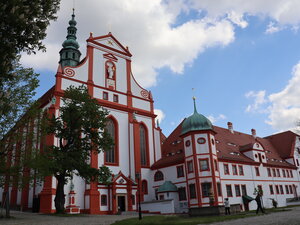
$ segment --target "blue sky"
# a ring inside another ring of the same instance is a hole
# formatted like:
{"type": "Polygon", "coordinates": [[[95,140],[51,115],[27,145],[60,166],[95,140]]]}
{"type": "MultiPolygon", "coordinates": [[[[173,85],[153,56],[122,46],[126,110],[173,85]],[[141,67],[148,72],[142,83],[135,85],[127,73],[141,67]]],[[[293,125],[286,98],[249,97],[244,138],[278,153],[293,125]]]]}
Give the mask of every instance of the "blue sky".
{"type": "MultiPolygon", "coordinates": [[[[233,122],[234,129],[250,134],[251,128],[256,128],[258,136],[266,136],[281,131],[294,128],[296,122],[300,116],[299,88],[300,82],[300,37],[298,27],[300,20],[300,6],[297,2],[288,0],[284,1],[276,0],[272,1],[272,7],[268,5],[269,1],[254,0],[246,5],[240,0],[227,1],[187,0],[162,1],[158,0],[148,1],[144,0],[106,1],[88,0],[84,3],[76,2],[76,16],[78,32],[78,38],[83,56],[85,52],[85,40],[92,30],[95,36],[105,35],[109,29],[122,44],[128,45],[133,55],[133,73],[141,85],[152,91],[157,109],[161,119],[160,124],[164,133],[168,135],[182,120],[193,112],[192,96],[196,95],[198,112],[210,118],[215,125],[226,127],[228,121],[233,122]]],[[[48,36],[45,41],[48,50],[45,54],[39,53],[35,56],[23,56],[23,64],[33,67],[40,73],[41,85],[36,96],[39,97],[54,84],[59,50],[66,35],[67,24],[71,14],[72,2],[67,0],[62,0],[61,10],[58,14],[58,20],[52,23],[48,30],[48,36]]]]}

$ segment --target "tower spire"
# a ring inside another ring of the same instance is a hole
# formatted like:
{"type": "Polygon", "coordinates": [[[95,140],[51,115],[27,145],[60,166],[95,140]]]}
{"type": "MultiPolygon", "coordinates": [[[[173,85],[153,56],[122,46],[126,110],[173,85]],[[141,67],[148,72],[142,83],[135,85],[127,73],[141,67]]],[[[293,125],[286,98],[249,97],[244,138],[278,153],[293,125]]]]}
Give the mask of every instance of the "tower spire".
{"type": "Polygon", "coordinates": [[[80,58],[81,54],[79,50],[79,45],[77,41],[75,40],[77,39],[76,34],[77,30],[76,25],[77,23],[75,19],[75,10],[73,7],[72,11],[71,20],[69,21],[69,25],[67,29],[67,34],[66,39],[63,43],[62,45],[63,47],[60,52],[60,59],[59,63],[63,66],[61,67],[70,66],[77,66],[80,60],[80,58]]]}
{"type": "Polygon", "coordinates": [[[194,114],[197,113],[198,113],[197,110],[196,105],[196,101],[195,103],[196,98],[197,97],[193,96],[194,110],[194,114]]]}

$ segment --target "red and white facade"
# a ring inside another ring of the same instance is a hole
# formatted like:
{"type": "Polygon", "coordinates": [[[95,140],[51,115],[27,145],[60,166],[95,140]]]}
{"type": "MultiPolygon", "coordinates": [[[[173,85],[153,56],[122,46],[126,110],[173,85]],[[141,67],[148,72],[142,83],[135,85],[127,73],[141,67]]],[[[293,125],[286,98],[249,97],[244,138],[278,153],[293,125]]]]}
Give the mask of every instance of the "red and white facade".
{"type": "MultiPolygon", "coordinates": [[[[122,46],[110,32],[106,36],[93,37],[91,33],[87,41],[87,48],[86,57],[75,67],[58,67],[55,85],[41,98],[42,106],[51,115],[59,116],[59,109],[62,103],[60,99],[69,85],[78,86],[84,84],[88,89],[90,95],[109,111],[110,130],[115,142],[115,146],[109,153],[91,154],[91,166],[95,168],[105,165],[109,167],[113,174],[110,185],[106,185],[96,182],[88,184],[78,176],[73,178],[74,188],[70,188],[71,182],[65,186],[67,210],[74,213],[80,212],[94,214],[115,214],[119,211],[136,211],[139,191],[141,195],[142,205],[142,210],[151,212],[172,213],[179,213],[186,212],[189,207],[204,207],[212,205],[223,205],[224,198],[228,197],[231,204],[240,204],[243,209],[254,209],[257,205],[252,202],[248,205],[243,204],[242,195],[253,196],[254,188],[260,184],[264,192],[264,207],[272,207],[270,198],[276,199],[280,206],[286,205],[286,199],[295,197],[299,195],[299,175],[300,137],[289,131],[264,138],[256,137],[255,132],[250,135],[234,131],[231,123],[228,129],[213,126],[213,130],[203,131],[193,131],[181,135],[181,124],[166,138],[159,127],[155,126],[154,102],[151,93],[143,88],[135,81],[131,68],[131,54],[127,47],[122,46]],[[177,192],[163,192],[159,194],[156,190],[166,181],[171,181],[178,188],[177,192]],[[140,188],[138,188],[136,174],[140,174],[140,188]]],[[[46,177],[42,185],[28,186],[19,191],[16,187],[0,189],[0,202],[4,191],[10,191],[12,205],[18,205],[25,209],[31,209],[33,196],[39,195],[40,199],[40,212],[47,213],[55,212],[54,200],[56,187],[56,181],[54,177],[46,177]]],[[[46,136],[46,145],[59,144],[54,136],[46,136]]],[[[27,140],[19,144],[14,145],[11,154],[18,154],[20,146],[28,144],[27,140]]],[[[44,143],[37,138],[37,143],[29,143],[37,145],[41,150],[44,143]]],[[[33,124],[21,129],[36,129],[33,124]]],[[[12,163],[10,154],[7,160],[8,165],[12,163]]],[[[24,169],[24,176],[29,173],[30,169],[24,169]]]]}

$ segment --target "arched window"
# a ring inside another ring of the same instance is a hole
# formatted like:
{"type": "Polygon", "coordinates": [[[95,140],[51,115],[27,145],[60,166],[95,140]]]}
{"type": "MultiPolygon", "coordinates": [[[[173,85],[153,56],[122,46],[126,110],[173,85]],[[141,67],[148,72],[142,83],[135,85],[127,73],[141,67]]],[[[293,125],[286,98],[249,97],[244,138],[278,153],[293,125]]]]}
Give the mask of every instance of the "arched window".
{"type": "Polygon", "coordinates": [[[144,194],[148,194],[148,192],[147,181],[145,180],[143,180],[142,183],[141,187],[142,185],[142,193],[144,194]]]}
{"type": "Polygon", "coordinates": [[[145,125],[140,125],[140,148],[141,164],[142,166],[146,166],[148,165],[148,161],[147,146],[147,132],[145,127],[143,126],[145,125]]]}
{"type": "Polygon", "coordinates": [[[116,138],[117,133],[117,129],[116,124],[113,119],[109,118],[107,121],[106,126],[106,130],[113,140],[114,144],[110,148],[105,151],[105,163],[109,163],[107,164],[114,163],[112,164],[118,163],[117,156],[117,136],[116,138]]]}
{"type": "Polygon", "coordinates": [[[157,171],[154,176],[154,181],[160,181],[164,179],[164,176],[162,172],[161,171],[157,171]]]}

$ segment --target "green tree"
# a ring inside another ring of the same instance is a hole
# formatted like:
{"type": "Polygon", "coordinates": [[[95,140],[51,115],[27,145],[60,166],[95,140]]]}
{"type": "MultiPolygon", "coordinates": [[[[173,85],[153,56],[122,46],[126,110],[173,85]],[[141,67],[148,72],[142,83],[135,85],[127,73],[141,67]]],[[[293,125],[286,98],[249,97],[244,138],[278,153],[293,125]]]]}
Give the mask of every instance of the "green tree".
{"type": "Polygon", "coordinates": [[[51,20],[56,20],[56,15],[55,15],[59,8],[60,0],[10,0],[0,2],[0,45],[0,91],[2,88],[1,83],[8,79],[13,79],[11,71],[14,70],[14,62],[17,58],[18,54],[22,52],[31,53],[35,53],[36,50],[45,50],[45,47],[41,41],[46,37],[46,30],[51,20]]]}
{"type": "MultiPolygon", "coordinates": [[[[19,132],[21,128],[25,129],[28,125],[29,118],[33,118],[39,111],[38,103],[34,103],[32,99],[35,94],[35,90],[38,86],[39,82],[38,78],[38,74],[34,73],[33,69],[29,68],[24,68],[19,64],[19,56],[13,63],[13,69],[11,72],[12,79],[6,80],[0,90],[0,187],[2,187],[4,183],[4,176],[8,173],[15,177],[20,168],[6,168],[6,163],[8,154],[13,147],[13,145],[21,141],[23,137],[23,132],[19,132]],[[23,113],[27,111],[27,114],[23,113]]],[[[24,155],[23,152],[20,152],[20,157],[24,155]]],[[[31,131],[27,130],[28,134],[31,131]]],[[[21,158],[20,161],[25,159],[21,158]]]]}
{"type": "Polygon", "coordinates": [[[3,81],[0,91],[0,141],[7,133],[16,123],[20,118],[32,105],[34,103],[33,98],[36,93],[35,90],[39,85],[38,74],[34,72],[32,68],[25,68],[20,65],[19,60],[20,57],[17,57],[12,64],[13,68],[10,72],[11,79],[3,81]]]}
{"type": "Polygon", "coordinates": [[[75,88],[71,86],[66,90],[62,99],[63,103],[58,117],[53,117],[49,119],[48,135],[53,135],[57,138],[59,145],[48,146],[47,150],[41,156],[43,160],[36,160],[40,163],[39,170],[44,171],[44,175],[53,175],[57,180],[57,184],[55,200],[56,213],[63,213],[65,200],[64,187],[68,180],[72,178],[73,174],[77,175],[89,182],[98,180],[99,176],[104,177],[108,177],[110,172],[106,169],[91,168],[89,161],[91,154],[97,154],[105,149],[108,149],[112,144],[112,140],[109,135],[105,130],[106,117],[108,112],[100,106],[96,100],[91,98],[84,86],[75,88]]]}

